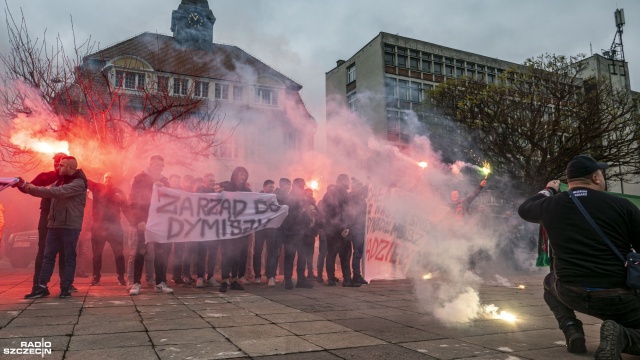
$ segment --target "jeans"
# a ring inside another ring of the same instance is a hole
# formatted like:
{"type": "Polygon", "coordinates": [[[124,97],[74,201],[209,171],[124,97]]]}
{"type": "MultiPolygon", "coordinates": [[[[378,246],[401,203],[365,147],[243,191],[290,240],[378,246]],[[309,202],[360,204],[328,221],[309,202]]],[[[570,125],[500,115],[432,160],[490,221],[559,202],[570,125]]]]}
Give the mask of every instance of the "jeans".
{"type": "MultiPolygon", "coordinates": [[[[276,230],[275,228],[266,228],[255,233],[255,240],[253,258],[253,266],[255,278],[259,278],[262,274],[261,270],[262,266],[262,257],[265,241],[267,244],[267,254],[266,269],[268,266],[269,261],[268,257],[269,241],[275,238],[276,230]]],[[[269,271],[265,271],[266,273],[269,271]]]]}
{"type": "Polygon", "coordinates": [[[218,253],[219,241],[215,240],[211,241],[201,241],[197,243],[197,259],[196,263],[197,269],[197,278],[205,278],[205,270],[207,274],[207,279],[212,278],[214,274],[216,259],[218,253]]]}
{"type": "Polygon", "coordinates": [[[109,243],[115,258],[116,270],[118,276],[124,276],[125,270],[125,261],[123,251],[124,246],[123,243],[123,233],[121,228],[111,228],[109,229],[98,229],[92,230],[91,242],[93,257],[93,276],[97,276],[100,277],[101,273],[104,247],[107,242],[109,243]]]}
{"type": "Polygon", "coordinates": [[[305,252],[306,262],[305,260],[307,271],[307,276],[312,275],[313,273],[313,260],[315,240],[315,234],[306,234],[303,239],[302,247],[305,252]]]}
{"type": "Polygon", "coordinates": [[[155,247],[153,242],[145,244],[144,239],[144,233],[142,237],[142,242],[140,242],[139,230],[132,230],[130,243],[128,267],[128,280],[130,284],[136,283],[140,283],[143,267],[146,271],[146,283],[155,283],[154,261],[155,255],[155,247]],[[139,275],[136,282],[136,267],[139,267],[139,275]],[[136,262],[138,255],[141,255],[141,261],[136,262]]]}
{"type": "Polygon", "coordinates": [[[162,282],[167,283],[167,273],[168,261],[172,248],[172,243],[155,243],[154,246],[155,257],[154,258],[155,280],[156,286],[162,282]]]}
{"type": "Polygon", "coordinates": [[[61,287],[68,287],[73,283],[75,274],[76,264],[76,248],[80,232],[78,229],[71,229],[58,228],[54,229],[49,229],[46,238],[45,251],[39,280],[39,284],[46,286],[50,279],[53,273],[55,264],[55,258],[59,251],[64,251],[65,270],[61,282],[61,287]]]}
{"type": "Polygon", "coordinates": [[[276,272],[278,264],[282,250],[283,244],[283,235],[280,231],[276,230],[273,237],[266,239],[267,247],[267,257],[266,274],[267,278],[273,278],[276,276],[276,272]]]}
{"type": "Polygon", "coordinates": [[[352,251],[350,239],[342,237],[341,233],[327,235],[327,242],[328,248],[326,264],[326,268],[328,279],[330,280],[335,277],[335,267],[336,255],[340,255],[340,261],[343,277],[343,282],[351,282],[351,276],[350,263],[352,251]]]}
{"type": "Polygon", "coordinates": [[[179,243],[174,243],[173,246],[174,255],[173,258],[173,266],[172,275],[173,279],[180,279],[184,276],[185,277],[191,277],[191,264],[197,261],[198,243],[182,242],[179,243]]]}
{"type": "Polygon", "coordinates": [[[603,320],[613,320],[623,327],[628,346],[623,352],[635,355],[640,355],[640,318],[640,290],[631,290],[627,293],[599,295],[597,290],[586,294],[574,290],[558,281],[553,271],[544,278],[544,299],[558,322],[560,329],[571,322],[580,323],[576,318],[574,310],[603,320]]]}
{"type": "MultiPolygon", "coordinates": [[[[38,228],[38,246],[37,253],[35,261],[35,267],[33,279],[33,286],[38,285],[45,251],[48,228],[38,228]]],[[[64,251],[60,251],[58,260],[59,264],[58,263],[59,276],[61,280],[64,274],[65,264],[64,251]]]]}
{"type": "Polygon", "coordinates": [[[242,262],[241,257],[243,247],[246,248],[249,240],[249,236],[241,236],[243,237],[223,240],[219,240],[222,251],[222,265],[221,263],[222,280],[226,280],[230,278],[235,280],[240,277],[240,267],[246,267],[246,256],[242,262]]]}
{"type": "Polygon", "coordinates": [[[285,256],[284,269],[285,275],[284,273],[285,280],[291,280],[293,275],[293,264],[297,252],[297,265],[296,263],[297,280],[302,281],[306,279],[305,275],[307,250],[304,246],[304,234],[288,234],[284,241],[285,256]]]}
{"type": "Polygon", "coordinates": [[[354,230],[351,239],[353,247],[352,268],[354,277],[359,276],[357,277],[362,277],[361,266],[361,261],[363,254],[364,250],[365,234],[364,229],[360,230],[354,230]]]}
{"type": "Polygon", "coordinates": [[[327,239],[325,234],[323,230],[321,230],[318,237],[319,245],[317,263],[317,276],[321,279],[325,264],[325,260],[327,253],[327,239]]]}

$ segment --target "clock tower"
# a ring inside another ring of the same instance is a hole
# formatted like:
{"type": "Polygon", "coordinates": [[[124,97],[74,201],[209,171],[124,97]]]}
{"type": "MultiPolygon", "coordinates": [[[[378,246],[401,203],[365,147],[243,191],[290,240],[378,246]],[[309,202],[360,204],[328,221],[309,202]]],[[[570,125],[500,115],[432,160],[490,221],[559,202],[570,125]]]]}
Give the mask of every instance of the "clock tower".
{"type": "Polygon", "coordinates": [[[204,49],[209,49],[213,40],[213,26],[216,20],[215,16],[210,8],[207,0],[182,0],[177,10],[172,11],[171,29],[174,38],[184,46],[193,48],[204,49]]]}

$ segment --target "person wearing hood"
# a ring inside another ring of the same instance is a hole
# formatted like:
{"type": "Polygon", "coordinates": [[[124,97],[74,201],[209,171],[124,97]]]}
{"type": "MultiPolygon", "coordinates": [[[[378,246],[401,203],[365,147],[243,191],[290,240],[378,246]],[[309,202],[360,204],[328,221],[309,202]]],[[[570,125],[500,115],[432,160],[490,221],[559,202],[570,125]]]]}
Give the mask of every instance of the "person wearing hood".
{"type": "MultiPolygon", "coordinates": [[[[145,261],[145,254],[147,250],[145,242],[145,231],[154,184],[158,184],[162,186],[170,187],[168,179],[161,174],[164,168],[164,158],[159,155],[155,155],[150,158],[150,163],[149,167],[134,177],[129,199],[129,204],[128,219],[131,225],[137,228],[137,238],[134,263],[134,282],[129,292],[130,295],[138,295],[141,287],[140,284],[143,268],[145,261]]],[[[154,247],[155,256],[154,260],[155,276],[155,292],[166,293],[173,293],[173,289],[167,286],[166,281],[167,263],[172,245],[171,243],[154,243],[154,247]]]]}
{"type": "MultiPolygon", "coordinates": [[[[227,292],[228,288],[235,290],[244,290],[244,287],[238,282],[238,278],[242,277],[244,272],[241,268],[246,268],[247,256],[246,248],[247,250],[250,236],[247,235],[231,239],[221,240],[220,246],[222,253],[222,262],[221,266],[222,278],[222,283],[219,289],[220,292],[227,292]],[[244,258],[241,257],[244,252],[244,258]]],[[[236,167],[232,173],[230,181],[223,184],[223,191],[234,192],[251,192],[251,189],[247,186],[247,182],[249,175],[247,169],[243,167],[236,167]]]]}
{"type": "Polygon", "coordinates": [[[32,299],[50,295],[47,285],[50,280],[54,270],[56,254],[60,251],[64,251],[65,270],[61,282],[60,298],[67,298],[71,296],[70,288],[73,283],[76,269],[76,248],[82,226],[86,202],[87,184],[87,179],[82,170],[78,169],[78,162],[73,156],[61,157],[58,173],[59,177],[51,188],[32,185],[21,179],[17,185],[26,193],[36,197],[52,199],[48,216],[47,226],[48,230],[45,245],[44,257],[37,287],[25,298],[32,299]]]}

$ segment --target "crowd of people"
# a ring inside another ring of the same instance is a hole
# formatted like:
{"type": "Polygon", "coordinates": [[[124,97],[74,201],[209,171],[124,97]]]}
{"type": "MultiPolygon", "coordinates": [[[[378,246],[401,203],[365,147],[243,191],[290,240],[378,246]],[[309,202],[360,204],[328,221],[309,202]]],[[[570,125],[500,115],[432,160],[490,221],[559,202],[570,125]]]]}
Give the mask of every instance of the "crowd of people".
{"type": "Polygon", "coordinates": [[[362,277],[361,264],[364,247],[367,186],[345,174],[339,175],[334,185],[330,185],[321,200],[316,202],[313,190],[308,188],[303,178],[280,178],[276,189],[274,180],[265,179],[260,193],[275,194],[278,204],[288,206],[288,214],[279,228],[264,228],[252,234],[230,239],[214,239],[192,242],[159,243],[146,241],[145,232],[154,184],[193,193],[253,192],[248,182],[249,172],[244,166],[235,168],[229,181],[217,182],[213,172],[200,177],[173,174],[164,177],[164,158],[159,155],[151,156],[148,167],[134,176],[128,196],[118,187],[115,173],[105,173],[101,183],[87,178],[74,157],[59,153],[54,156],[54,170],[38,174],[30,183],[21,178],[14,186],[24,193],[41,198],[38,228],[39,237],[32,291],[24,297],[31,299],[50,295],[48,284],[51,280],[57,256],[60,279],[60,298],[68,298],[76,289],[73,284],[76,275],[78,242],[83,228],[90,228],[93,276],[90,285],[99,286],[102,280],[102,257],[107,242],[114,253],[118,285],[127,286],[130,295],[138,295],[142,288],[142,276],[145,269],[145,283],[159,293],[173,293],[167,278],[169,258],[173,252],[172,281],[175,285],[218,288],[220,292],[243,290],[249,279],[258,284],[265,282],[267,287],[274,287],[279,265],[284,275],[284,289],[313,288],[313,282],[325,283],[335,287],[341,280],[335,275],[336,257],[340,257],[343,287],[358,287],[368,282],[362,277]],[[129,235],[129,260],[125,261],[125,234],[129,235]],[[121,214],[127,219],[130,231],[126,233],[121,224],[121,214]],[[220,277],[216,281],[216,261],[220,258],[220,277]],[[253,265],[253,274],[245,274],[248,263],[253,265]],[[314,267],[314,256],[316,240],[319,248],[314,267]],[[263,279],[263,255],[266,243],[266,256],[263,279]],[[294,262],[297,278],[294,284],[294,262]]]}

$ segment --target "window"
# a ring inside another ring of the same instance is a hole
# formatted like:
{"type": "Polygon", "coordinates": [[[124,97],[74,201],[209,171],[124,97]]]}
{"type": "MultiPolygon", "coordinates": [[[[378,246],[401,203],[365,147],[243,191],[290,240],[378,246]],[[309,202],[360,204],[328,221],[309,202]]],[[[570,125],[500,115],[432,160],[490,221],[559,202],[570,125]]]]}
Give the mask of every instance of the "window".
{"type": "Polygon", "coordinates": [[[480,71],[485,71],[485,66],[481,65],[477,65],[477,70],[480,71]]]}
{"type": "Polygon", "coordinates": [[[398,55],[397,58],[397,66],[402,67],[407,67],[407,57],[402,55],[398,55]]]}
{"type": "Polygon", "coordinates": [[[165,76],[157,76],[157,91],[165,93],[169,91],[169,77],[165,76]]]}
{"type": "Polygon", "coordinates": [[[274,106],[278,105],[277,94],[276,90],[260,87],[255,88],[255,102],[259,104],[270,105],[274,106]]]}
{"type": "Polygon", "coordinates": [[[239,159],[239,147],[237,143],[234,138],[229,138],[221,143],[217,143],[214,147],[213,153],[217,158],[222,159],[239,159]]]}
{"type": "Polygon", "coordinates": [[[619,66],[619,72],[621,76],[625,76],[625,67],[623,66],[619,66]]]}
{"type": "Polygon", "coordinates": [[[453,66],[449,65],[446,65],[446,76],[453,77],[454,70],[453,66]]]}
{"type": "Polygon", "coordinates": [[[422,63],[422,71],[427,72],[431,72],[431,62],[428,60],[423,60],[422,63]]]}
{"type": "Polygon", "coordinates": [[[433,66],[433,70],[434,74],[442,75],[442,64],[440,63],[434,63],[433,66]]]}
{"type": "Polygon", "coordinates": [[[407,49],[405,48],[398,47],[397,49],[397,53],[399,54],[406,55],[407,53],[407,49]]]}
{"type": "Polygon", "coordinates": [[[413,102],[417,103],[421,102],[422,94],[422,92],[421,83],[417,82],[411,82],[410,87],[410,101],[413,102]]]}
{"type": "Polygon", "coordinates": [[[409,50],[409,55],[412,57],[419,57],[419,52],[416,50],[409,50]]]}
{"type": "Polygon", "coordinates": [[[419,59],[417,58],[412,58],[414,57],[410,58],[410,68],[413,70],[417,70],[418,68],[419,63],[419,59]]]}
{"type": "Polygon", "coordinates": [[[298,133],[294,131],[290,131],[285,134],[285,147],[291,150],[296,150],[300,149],[300,141],[298,133]]]}
{"type": "Polygon", "coordinates": [[[394,56],[396,56],[392,53],[386,52],[385,53],[384,57],[385,65],[395,65],[394,60],[394,56]]]}
{"type": "Polygon", "coordinates": [[[134,90],[144,90],[145,86],[145,74],[143,73],[126,71],[116,70],[116,87],[134,90]]]}
{"type": "Polygon", "coordinates": [[[209,82],[205,81],[195,81],[195,97],[197,97],[208,98],[209,94],[209,82]]]}
{"type": "Polygon", "coordinates": [[[173,87],[173,94],[176,95],[187,95],[188,93],[188,86],[189,80],[184,78],[174,78],[173,87]]]}
{"type": "Polygon", "coordinates": [[[422,55],[422,59],[429,60],[431,59],[431,54],[427,53],[424,53],[423,51],[422,55]]]}
{"type": "Polygon", "coordinates": [[[396,98],[396,79],[389,77],[385,77],[385,93],[386,97],[391,98],[396,98]]]}
{"type": "Polygon", "coordinates": [[[445,58],[445,64],[453,64],[453,59],[451,58],[445,58]]]}
{"type": "Polygon", "coordinates": [[[464,74],[464,70],[465,69],[457,67],[459,68],[456,68],[456,77],[459,78],[463,77],[464,74]]]}
{"type": "Polygon", "coordinates": [[[395,50],[395,47],[392,45],[388,44],[384,44],[384,51],[387,52],[392,52],[392,54],[395,50]]]}
{"type": "Polygon", "coordinates": [[[398,80],[398,98],[401,100],[408,100],[409,96],[409,81],[405,80],[398,80]]]}
{"type": "Polygon", "coordinates": [[[349,110],[354,113],[357,112],[356,99],[356,93],[354,92],[352,93],[347,95],[347,101],[349,110]]]}
{"type": "Polygon", "coordinates": [[[495,83],[495,75],[493,74],[488,74],[487,77],[487,82],[490,83],[495,83]]]}
{"type": "Polygon", "coordinates": [[[474,70],[475,68],[475,64],[471,63],[468,63],[467,61],[467,69],[474,70]]]}
{"type": "Polygon", "coordinates": [[[233,88],[233,101],[242,102],[243,100],[243,94],[244,90],[242,86],[238,86],[234,85],[233,88]]]}
{"type": "Polygon", "coordinates": [[[356,81],[356,68],[354,63],[347,68],[347,84],[352,83],[350,82],[356,81]]]}
{"type": "Polygon", "coordinates": [[[215,83],[215,99],[226,100],[230,99],[229,98],[229,85],[227,84],[215,83]]]}

